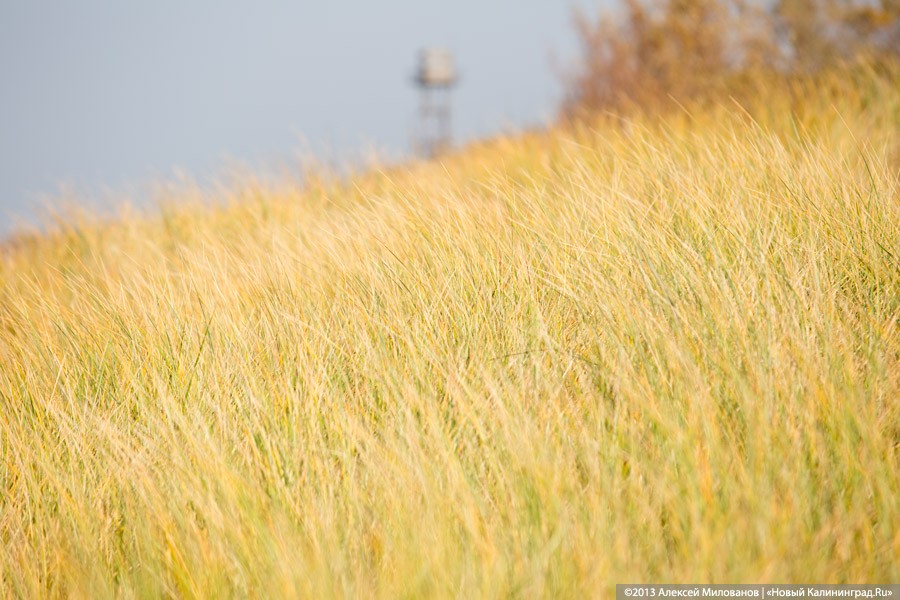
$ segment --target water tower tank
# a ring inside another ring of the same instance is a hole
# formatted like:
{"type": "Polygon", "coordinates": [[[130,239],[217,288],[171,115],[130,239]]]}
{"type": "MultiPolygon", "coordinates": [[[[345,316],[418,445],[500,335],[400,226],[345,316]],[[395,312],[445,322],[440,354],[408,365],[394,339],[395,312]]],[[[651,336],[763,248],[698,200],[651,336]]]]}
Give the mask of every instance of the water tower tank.
{"type": "Polygon", "coordinates": [[[418,71],[416,75],[416,81],[424,87],[450,87],[456,82],[456,72],[452,54],[444,49],[430,48],[422,51],[420,55],[420,62],[418,71]]]}

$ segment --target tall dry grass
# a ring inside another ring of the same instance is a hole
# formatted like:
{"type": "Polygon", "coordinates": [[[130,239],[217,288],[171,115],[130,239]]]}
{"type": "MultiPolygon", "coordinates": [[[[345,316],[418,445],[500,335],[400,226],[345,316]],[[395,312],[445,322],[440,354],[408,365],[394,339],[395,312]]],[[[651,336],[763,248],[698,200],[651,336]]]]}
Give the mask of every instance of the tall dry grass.
{"type": "Polygon", "coordinates": [[[609,594],[615,582],[873,582],[900,579],[900,186],[900,70],[859,70],[762,96],[746,110],[731,104],[659,120],[639,117],[483,144],[444,161],[370,173],[345,184],[272,188],[247,183],[214,209],[185,192],[155,216],[125,215],[109,223],[83,219],[7,250],[0,265],[0,586],[12,596],[588,597],[609,594]]]}

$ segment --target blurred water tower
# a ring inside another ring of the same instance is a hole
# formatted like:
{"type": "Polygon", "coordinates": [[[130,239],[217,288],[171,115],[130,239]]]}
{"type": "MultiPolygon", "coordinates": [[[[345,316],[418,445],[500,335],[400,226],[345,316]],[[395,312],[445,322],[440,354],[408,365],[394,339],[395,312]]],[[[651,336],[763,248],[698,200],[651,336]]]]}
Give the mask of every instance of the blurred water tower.
{"type": "Polygon", "coordinates": [[[414,144],[416,152],[428,157],[434,157],[451,146],[451,116],[450,91],[457,82],[457,75],[452,54],[447,50],[436,48],[421,50],[418,68],[414,80],[420,91],[419,126],[414,144]]]}

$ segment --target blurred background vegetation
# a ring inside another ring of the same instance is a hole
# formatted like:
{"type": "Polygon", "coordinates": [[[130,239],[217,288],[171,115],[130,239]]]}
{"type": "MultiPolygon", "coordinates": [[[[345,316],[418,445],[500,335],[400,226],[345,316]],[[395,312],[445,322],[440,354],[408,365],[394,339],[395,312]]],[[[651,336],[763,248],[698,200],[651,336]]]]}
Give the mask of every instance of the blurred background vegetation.
{"type": "Polygon", "coordinates": [[[880,62],[900,56],[900,0],[779,0],[765,4],[743,0],[623,0],[618,10],[601,14],[598,18],[577,11],[575,23],[581,50],[581,61],[564,76],[568,89],[561,112],[569,119],[600,111],[633,108],[659,110],[675,101],[699,101],[731,95],[738,99],[757,88],[760,80],[771,84],[774,78],[816,74],[838,63],[861,60],[880,62]]]}

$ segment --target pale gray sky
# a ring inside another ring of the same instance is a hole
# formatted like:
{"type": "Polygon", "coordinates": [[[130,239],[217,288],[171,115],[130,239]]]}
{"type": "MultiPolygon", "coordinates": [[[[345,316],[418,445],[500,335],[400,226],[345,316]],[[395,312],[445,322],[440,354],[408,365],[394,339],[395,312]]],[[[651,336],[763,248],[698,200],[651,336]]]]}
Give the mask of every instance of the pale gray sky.
{"type": "Polygon", "coordinates": [[[407,154],[418,99],[410,81],[420,47],[435,45],[452,49],[463,77],[454,97],[456,139],[464,140],[544,122],[553,117],[561,92],[552,57],[564,65],[576,48],[571,20],[573,5],[594,12],[610,0],[336,0],[332,1],[168,0],[0,0],[0,235],[8,233],[17,218],[28,218],[46,195],[57,195],[61,184],[99,205],[108,188],[131,191],[173,178],[179,169],[201,179],[215,177],[236,161],[259,169],[292,162],[303,149],[330,160],[349,160],[371,147],[394,159],[407,154]]]}

